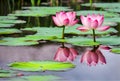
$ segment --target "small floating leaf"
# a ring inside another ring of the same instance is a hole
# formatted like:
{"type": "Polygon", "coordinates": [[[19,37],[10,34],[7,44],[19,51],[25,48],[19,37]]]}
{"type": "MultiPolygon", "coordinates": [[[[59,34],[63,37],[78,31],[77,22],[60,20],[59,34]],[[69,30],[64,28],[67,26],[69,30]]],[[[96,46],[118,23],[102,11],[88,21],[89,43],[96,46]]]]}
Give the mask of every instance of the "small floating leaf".
{"type": "Polygon", "coordinates": [[[25,76],[17,78],[14,78],[9,81],[59,81],[63,80],[59,77],[51,75],[47,75],[37,76],[33,75],[35,76],[25,76]]]}
{"type": "Polygon", "coordinates": [[[74,67],[76,66],[71,63],[67,62],[62,62],[48,61],[32,61],[30,62],[15,62],[10,64],[9,66],[14,69],[25,71],[44,71],[48,70],[57,71],[66,70],[74,67]]]}
{"type": "Polygon", "coordinates": [[[0,78],[6,78],[11,77],[15,74],[12,73],[15,71],[7,70],[0,69],[0,78]]]}
{"type": "Polygon", "coordinates": [[[120,54],[120,48],[113,48],[112,47],[111,52],[115,53],[120,54]]]}

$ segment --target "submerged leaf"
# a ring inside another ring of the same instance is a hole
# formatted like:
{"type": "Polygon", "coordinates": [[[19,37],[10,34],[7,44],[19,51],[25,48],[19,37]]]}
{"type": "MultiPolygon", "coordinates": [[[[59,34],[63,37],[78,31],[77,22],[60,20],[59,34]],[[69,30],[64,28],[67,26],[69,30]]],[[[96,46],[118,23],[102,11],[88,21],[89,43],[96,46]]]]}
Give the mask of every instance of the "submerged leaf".
{"type": "Polygon", "coordinates": [[[62,62],[48,61],[32,61],[30,62],[15,62],[10,64],[9,66],[14,69],[26,71],[44,71],[48,70],[57,71],[66,70],[74,67],[76,66],[71,63],[67,62],[62,63],[62,62]]]}

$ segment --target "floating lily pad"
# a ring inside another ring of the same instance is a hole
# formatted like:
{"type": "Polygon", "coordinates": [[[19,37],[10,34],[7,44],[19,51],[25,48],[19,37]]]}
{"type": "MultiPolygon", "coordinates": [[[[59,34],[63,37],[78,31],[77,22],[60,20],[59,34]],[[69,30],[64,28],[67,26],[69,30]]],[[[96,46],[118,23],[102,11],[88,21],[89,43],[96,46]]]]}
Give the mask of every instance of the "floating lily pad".
{"type": "Polygon", "coordinates": [[[0,23],[0,27],[10,27],[14,26],[14,24],[2,23],[0,23]]]}
{"type": "Polygon", "coordinates": [[[6,70],[0,69],[0,78],[6,78],[11,77],[15,75],[14,71],[8,70],[6,70]]]}
{"type": "Polygon", "coordinates": [[[78,16],[82,15],[93,14],[100,14],[105,16],[103,17],[119,17],[119,14],[110,12],[105,11],[101,11],[89,10],[82,10],[80,11],[76,11],[78,16]]]}
{"type": "Polygon", "coordinates": [[[22,20],[4,20],[0,21],[0,23],[4,23],[3,24],[5,23],[10,24],[17,24],[22,23],[26,23],[26,21],[22,20]]]}
{"type": "Polygon", "coordinates": [[[120,17],[114,17],[112,18],[107,18],[106,17],[105,22],[113,22],[120,23],[120,17]]]}
{"type": "Polygon", "coordinates": [[[14,16],[0,16],[0,20],[14,20],[18,18],[14,16]]]}
{"type": "Polygon", "coordinates": [[[0,35],[5,34],[12,34],[17,33],[21,33],[21,31],[17,29],[9,29],[1,28],[0,31],[0,35]]]}
{"type": "Polygon", "coordinates": [[[97,39],[97,41],[104,45],[120,45],[120,37],[114,36],[110,36],[106,37],[102,37],[97,39]]]}
{"type": "MultiPolygon", "coordinates": [[[[111,2],[113,3],[93,3],[94,8],[95,7],[104,8],[120,8],[120,3],[115,3],[111,2]]],[[[86,4],[82,4],[82,6],[90,6],[90,3],[84,3],[86,4]]]]}
{"type": "Polygon", "coordinates": [[[77,46],[88,46],[99,45],[101,43],[97,42],[93,42],[93,39],[92,38],[82,37],[75,37],[66,39],[68,44],[69,43],[70,43],[77,46]]]}
{"type": "Polygon", "coordinates": [[[67,62],[62,62],[48,61],[32,61],[30,62],[15,62],[8,65],[13,69],[15,69],[25,71],[44,71],[48,70],[57,71],[67,70],[68,69],[73,68],[76,66],[71,63],[67,62]]]}
{"type": "MultiPolygon", "coordinates": [[[[20,30],[29,31],[35,31],[38,32],[34,35],[43,36],[50,36],[58,38],[61,38],[62,36],[62,28],[56,27],[35,27],[31,28],[25,28],[20,30]]],[[[80,35],[87,35],[92,34],[92,31],[85,32],[81,32],[75,28],[78,28],[76,27],[82,26],[80,24],[76,24],[75,26],[70,27],[66,27],[65,30],[65,34],[69,34],[80,35]]],[[[110,28],[110,29],[104,32],[102,32],[96,31],[97,36],[98,35],[102,35],[112,33],[117,33],[117,30],[113,29],[115,28],[110,28]]]]}
{"type": "Polygon", "coordinates": [[[19,16],[33,16],[34,17],[35,16],[40,17],[44,17],[44,16],[56,14],[56,12],[63,11],[68,11],[72,10],[68,8],[70,7],[23,7],[23,9],[28,9],[26,10],[19,10],[15,11],[15,14],[10,14],[8,15],[19,16]],[[49,12],[49,13],[48,14],[48,12],[49,12]]]}
{"type": "Polygon", "coordinates": [[[3,38],[2,40],[6,42],[0,42],[0,45],[15,46],[19,46],[32,45],[36,45],[40,43],[36,41],[26,41],[28,40],[24,37],[15,38],[9,37],[7,38],[3,38]]]}
{"type": "Polygon", "coordinates": [[[37,76],[39,75],[35,76],[36,75],[32,76],[25,76],[17,78],[14,78],[9,81],[60,81],[63,80],[59,77],[51,75],[47,75],[37,76]]]}
{"type": "Polygon", "coordinates": [[[120,8],[110,8],[108,9],[104,9],[107,11],[111,12],[115,12],[120,13],[120,8]]]}
{"type": "Polygon", "coordinates": [[[62,28],[54,27],[55,28],[51,27],[47,28],[49,27],[34,27],[32,28],[28,28],[22,29],[20,30],[24,30],[28,31],[26,30],[30,31],[33,30],[31,31],[36,31],[38,32],[34,35],[39,36],[45,36],[45,38],[48,37],[57,38],[61,38],[62,36],[61,32],[62,34],[62,28]]]}
{"type": "Polygon", "coordinates": [[[17,20],[17,17],[11,16],[0,16],[0,27],[11,27],[15,25],[16,24],[22,23],[26,23],[26,21],[22,20],[17,20]]]}
{"type": "Polygon", "coordinates": [[[104,37],[96,38],[97,42],[93,42],[93,39],[92,38],[84,37],[75,37],[66,39],[67,42],[73,44],[73,45],[82,46],[90,46],[102,44],[105,45],[120,45],[120,40],[119,42],[120,38],[116,36],[115,37],[113,36],[110,37],[109,35],[108,37],[104,37]]]}
{"type": "Polygon", "coordinates": [[[111,52],[115,53],[120,54],[120,48],[113,48],[112,47],[111,52]]]}
{"type": "Polygon", "coordinates": [[[41,40],[52,40],[58,38],[55,36],[46,36],[34,35],[28,35],[24,38],[26,38],[26,40],[33,40],[31,41],[36,40],[34,41],[41,40]]]}
{"type": "MultiPolygon", "coordinates": [[[[76,25],[75,26],[66,28],[65,33],[66,34],[71,34],[84,35],[92,35],[94,33],[92,31],[84,32],[82,32],[76,29],[76,28],[82,26],[78,24],[76,25]]],[[[96,33],[96,35],[103,35],[113,33],[117,33],[118,31],[111,27],[109,30],[103,32],[95,31],[96,33]]]]}

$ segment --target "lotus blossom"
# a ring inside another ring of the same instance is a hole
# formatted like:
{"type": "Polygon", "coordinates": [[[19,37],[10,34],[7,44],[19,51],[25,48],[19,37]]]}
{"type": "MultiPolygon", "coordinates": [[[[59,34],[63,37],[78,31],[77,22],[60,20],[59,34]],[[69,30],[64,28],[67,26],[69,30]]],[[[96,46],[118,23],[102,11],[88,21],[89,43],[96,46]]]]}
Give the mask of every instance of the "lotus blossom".
{"type": "Polygon", "coordinates": [[[88,31],[92,29],[100,31],[105,31],[109,29],[111,27],[107,26],[102,26],[102,24],[104,20],[104,16],[99,14],[95,14],[89,15],[89,13],[86,17],[82,15],[80,17],[82,24],[84,25],[77,28],[77,29],[84,32],[88,31]]]}
{"type": "Polygon", "coordinates": [[[106,64],[106,60],[102,53],[99,49],[98,49],[94,51],[92,50],[88,50],[82,55],[81,60],[81,64],[83,61],[86,62],[89,66],[98,64],[99,61],[101,64],[106,64]]]}
{"type": "Polygon", "coordinates": [[[71,26],[75,25],[78,21],[77,18],[75,21],[76,15],[76,13],[74,12],[68,12],[60,11],[62,12],[58,12],[57,11],[56,16],[52,16],[52,18],[54,22],[57,26],[71,26]]]}
{"type": "Polygon", "coordinates": [[[54,57],[54,60],[57,61],[63,62],[68,61],[73,61],[76,57],[78,54],[78,53],[75,49],[71,48],[64,47],[60,47],[60,49],[59,47],[54,57]]]}

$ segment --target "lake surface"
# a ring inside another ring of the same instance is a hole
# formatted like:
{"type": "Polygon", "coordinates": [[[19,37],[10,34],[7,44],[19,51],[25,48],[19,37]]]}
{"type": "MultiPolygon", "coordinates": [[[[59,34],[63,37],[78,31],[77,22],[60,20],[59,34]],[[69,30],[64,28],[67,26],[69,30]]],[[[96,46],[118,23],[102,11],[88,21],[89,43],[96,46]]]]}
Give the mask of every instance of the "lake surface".
{"type": "MultiPolygon", "coordinates": [[[[38,74],[43,75],[55,75],[63,78],[63,81],[80,81],[119,81],[120,79],[120,64],[119,66],[120,59],[120,55],[114,54],[108,51],[102,50],[102,54],[103,52],[107,62],[107,64],[101,65],[103,64],[99,64],[95,66],[89,66],[83,63],[80,63],[80,58],[82,53],[85,49],[81,48],[78,48],[78,51],[81,51],[79,54],[79,55],[73,63],[77,66],[76,67],[67,71],[59,72],[45,71],[47,72],[29,72],[27,73],[26,71],[25,75],[29,75],[33,74],[38,75],[38,74]],[[84,50],[82,51],[80,50],[84,50]]],[[[53,60],[53,58],[57,49],[60,45],[56,44],[46,44],[48,45],[43,45],[39,47],[40,46],[32,46],[16,47],[4,46],[0,46],[0,67],[5,68],[7,68],[7,65],[5,65],[15,61],[25,61],[42,60],[53,60]]],[[[9,81],[9,79],[0,79],[0,81],[6,80],[4,81],[9,81]]],[[[70,46],[72,45],[67,45],[70,46]]]]}

